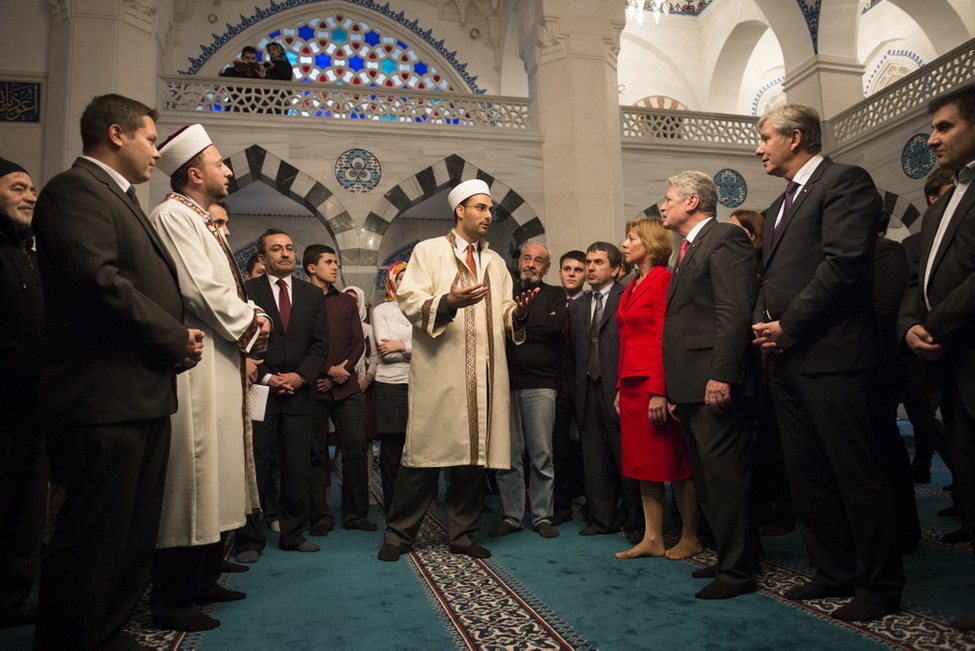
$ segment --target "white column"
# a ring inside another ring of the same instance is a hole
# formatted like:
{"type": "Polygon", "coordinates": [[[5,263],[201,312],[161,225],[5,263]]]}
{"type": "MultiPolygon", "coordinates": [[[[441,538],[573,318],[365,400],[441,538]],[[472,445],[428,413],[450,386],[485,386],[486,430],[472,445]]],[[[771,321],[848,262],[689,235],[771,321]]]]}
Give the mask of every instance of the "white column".
{"type": "Polygon", "coordinates": [[[47,127],[43,175],[46,179],[69,167],[82,150],[79,123],[84,109],[93,97],[109,93],[117,93],[154,106],[156,102],[156,84],[159,49],[156,38],[157,5],[171,5],[147,0],[54,0],[51,4],[51,35],[45,118],[47,127]]]}
{"type": "Polygon", "coordinates": [[[624,5],[617,0],[543,0],[523,2],[520,12],[522,42],[521,55],[528,73],[530,94],[537,103],[539,124],[544,137],[543,152],[544,212],[541,216],[547,230],[546,239],[554,258],[571,249],[584,248],[597,239],[617,243],[622,238],[623,214],[623,185],[617,68],[620,34],[625,24],[624,5]]]}

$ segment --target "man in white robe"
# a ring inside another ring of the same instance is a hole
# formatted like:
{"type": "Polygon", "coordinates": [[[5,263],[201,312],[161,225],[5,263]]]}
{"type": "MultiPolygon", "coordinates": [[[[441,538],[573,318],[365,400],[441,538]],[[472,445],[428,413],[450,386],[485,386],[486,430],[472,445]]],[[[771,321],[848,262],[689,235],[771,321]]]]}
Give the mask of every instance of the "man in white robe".
{"type": "Polygon", "coordinates": [[[484,468],[507,468],[510,464],[509,401],[508,373],[505,355],[505,335],[519,345],[524,339],[524,321],[537,289],[513,298],[511,275],[500,256],[489,250],[484,238],[493,220],[494,209],[488,185],[479,179],[460,183],[447,197],[455,216],[455,227],[448,235],[417,243],[397,294],[401,308],[414,327],[409,400],[409,417],[403,454],[379,559],[392,562],[411,549],[423,518],[436,493],[441,468],[451,469],[446,502],[449,551],[487,559],[492,553],[474,542],[480,523],[485,485],[484,468]]]}
{"type": "Polygon", "coordinates": [[[150,601],[154,624],[163,628],[185,631],[209,630],[220,623],[199,610],[201,604],[245,598],[245,594],[217,586],[222,560],[221,533],[239,528],[259,505],[254,468],[250,418],[244,392],[248,383],[245,353],[263,351],[270,331],[270,320],[256,305],[246,300],[241,277],[223,232],[206,211],[211,204],[228,195],[231,173],[201,125],[192,125],[177,132],[159,147],[161,157],[157,166],[171,176],[172,193],[151,214],[149,219],[176,265],[188,326],[204,331],[209,351],[197,367],[177,376],[178,412],[171,418],[173,430],[162,515],[153,570],[153,589],[150,601]]]}

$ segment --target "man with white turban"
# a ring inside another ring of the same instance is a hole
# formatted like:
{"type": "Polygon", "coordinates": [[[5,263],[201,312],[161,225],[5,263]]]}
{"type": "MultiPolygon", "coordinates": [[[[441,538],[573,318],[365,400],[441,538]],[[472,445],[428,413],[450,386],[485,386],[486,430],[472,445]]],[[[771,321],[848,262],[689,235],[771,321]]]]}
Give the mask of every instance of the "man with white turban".
{"type": "Polygon", "coordinates": [[[220,623],[199,610],[202,604],[245,598],[244,593],[217,586],[223,558],[222,533],[243,526],[247,514],[259,508],[251,439],[251,423],[244,394],[248,381],[246,353],[260,353],[265,349],[272,324],[268,316],[245,296],[241,276],[223,232],[207,211],[213,203],[227,197],[232,174],[201,124],[181,128],[161,145],[157,167],[170,176],[171,192],[148,218],[175,263],[188,324],[203,331],[211,351],[196,367],[177,377],[178,412],[172,417],[172,439],[161,523],[153,569],[153,589],[150,601],[154,624],[162,628],[189,631],[210,630],[220,623]]]}
{"type": "Polygon", "coordinates": [[[446,501],[449,550],[476,558],[490,558],[491,552],[473,541],[479,529],[485,485],[484,469],[510,467],[509,399],[508,373],[505,355],[505,335],[519,345],[524,339],[524,324],[537,288],[513,298],[512,279],[504,262],[483,240],[492,223],[495,210],[487,183],[477,179],[463,182],[447,195],[455,217],[455,227],[447,235],[417,243],[398,292],[399,304],[414,328],[410,378],[409,417],[403,454],[379,559],[392,562],[411,549],[430,502],[435,498],[441,468],[450,469],[446,501]]]}

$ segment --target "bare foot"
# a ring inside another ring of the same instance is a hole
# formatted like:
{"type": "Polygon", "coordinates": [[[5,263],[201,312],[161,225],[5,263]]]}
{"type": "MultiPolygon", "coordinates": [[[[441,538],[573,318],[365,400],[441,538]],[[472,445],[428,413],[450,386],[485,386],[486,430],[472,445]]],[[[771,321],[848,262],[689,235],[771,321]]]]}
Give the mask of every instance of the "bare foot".
{"type": "Polygon", "coordinates": [[[696,538],[689,540],[682,538],[675,546],[667,550],[665,554],[668,559],[685,559],[694,556],[702,551],[702,546],[696,538]]]}
{"type": "Polygon", "coordinates": [[[658,541],[652,542],[644,540],[631,549],[627,551],[615,553],[615,557],[622,559],[626,559],[646,557],[662,557],[665,553],[665,548],[662,542],[658,541]]]}

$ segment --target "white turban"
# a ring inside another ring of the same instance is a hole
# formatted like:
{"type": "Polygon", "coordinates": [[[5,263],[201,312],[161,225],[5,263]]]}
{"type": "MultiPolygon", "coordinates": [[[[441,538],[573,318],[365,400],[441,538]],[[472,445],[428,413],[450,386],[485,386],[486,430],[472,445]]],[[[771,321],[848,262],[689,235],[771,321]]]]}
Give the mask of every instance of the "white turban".
{"type": "Polygon", "coordinates": [[[171,176],[179,168],[212,144],[212,141],[201,124],[194,124],[183,127],[170,136],[163,144],[158,147],[161,156],[155,165],[166,174],[171,176]]]}
{"type": "Polygon", "coordinates": [[[452,190],[448,196],[448,203],[453,211],[459,205],[468,198],[477,194],[487,194],[490,198],[490,189],[484,181],[479,179],[473,179],[461,183],[452,190]]]}

